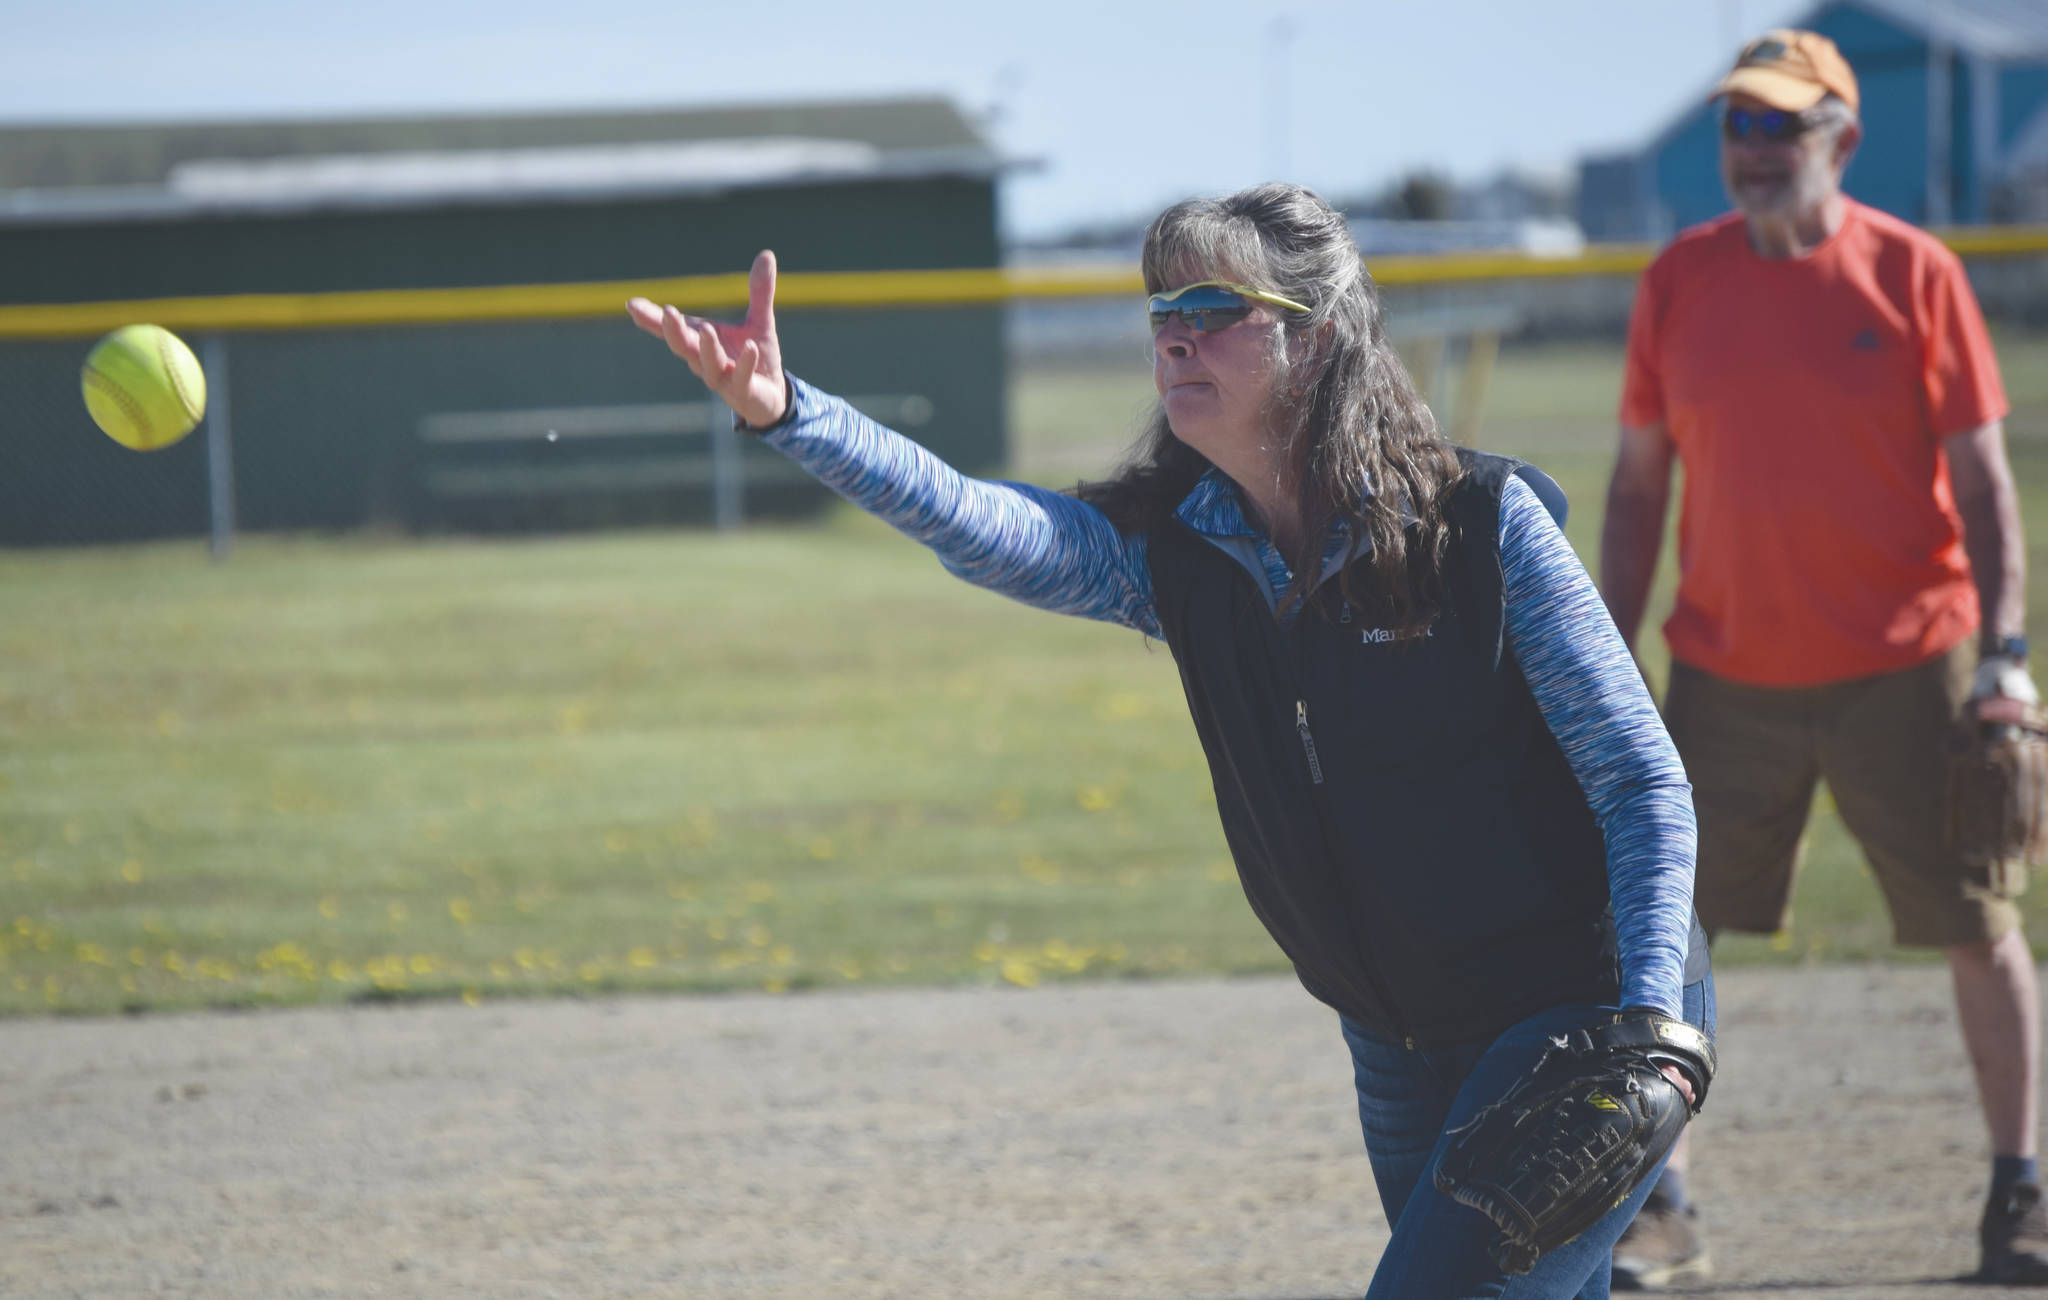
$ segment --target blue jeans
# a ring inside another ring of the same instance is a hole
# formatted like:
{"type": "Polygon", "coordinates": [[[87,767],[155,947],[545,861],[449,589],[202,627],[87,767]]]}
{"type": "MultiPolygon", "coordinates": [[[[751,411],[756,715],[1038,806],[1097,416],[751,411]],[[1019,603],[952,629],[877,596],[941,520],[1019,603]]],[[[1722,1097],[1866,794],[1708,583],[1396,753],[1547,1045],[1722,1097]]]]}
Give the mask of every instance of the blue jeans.
{"type": "MultiPolygon", "coordinates": [[[[1462,1125],[1532,1068],[1549,1035],[1584,1027],[1616,1008],[1570,1003],[1538,1013],[1491,1040],[1441,1049],[1411,1050],[1344,1020],[1341,1027],[1353,1058],[1361,1122],[1378,1193],[1394,1232],[1376,1270],[1367,1300],[1463,1300],[1468,1297],[1500,1297],[1504,1300],[1608,1300],[1612,1248],[1656,1183],[1654,1173],[1586,1233],[1543,1257],[1529,1274],[1503,1275],[1487,1250],[1498,1230],[1484,1216],[1435,1190],[1432,1179],[1447,1130],[1462,1125]]],[[[1683,989],[1684,1019],[1712,1034],[1715,1023],[1712,975],[1683,989]]]]}

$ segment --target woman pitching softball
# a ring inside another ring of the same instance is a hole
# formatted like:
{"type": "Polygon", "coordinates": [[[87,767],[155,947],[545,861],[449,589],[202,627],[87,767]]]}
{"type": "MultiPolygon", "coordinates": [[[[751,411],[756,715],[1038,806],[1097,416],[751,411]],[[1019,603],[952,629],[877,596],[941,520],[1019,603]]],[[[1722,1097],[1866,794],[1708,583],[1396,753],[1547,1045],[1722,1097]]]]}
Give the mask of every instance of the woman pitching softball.
{"type": "MultiPolygon", "coordinates": [[[[956,576],[1044,609],[1114,622],[1164,640],[1176,659],[1245,894],[1312,994],[1336,1010],[1352,1055],[1365,1142],[1393,1236],[1375,1272],[1371,1297],[1605,1297],[1611,1247],[1647,1193],[1661,1149],[1644,1156],[1627,1195],[1569,1240],[1516,1263],[1478,1193],[1447,1194],[1444,1161],[1460,1130],[1575,1033],[1626,1019],[1712,1030],[1712,984],[1691,907],[1695,835],[1688,783],[1636,667],[1551,513],[1562,494],[1530,466],[1453,448],[1441,435],[1387,340],[1382,307],[1342,216],[1307,190],[1275,184],[1171,207],[1148,230],[1143,253],[1159,407],[1133,456],[1113,478],[1064,493],[964,477],[912,442],[784,372],[774,323],[774,256],[755,260],[745,323],[715,325],[639,299],[629,309],[756,433],[844,496],[931,548],[956,576]]],[[[1693,1099],[1691,1074],[1656,1062],[1651,1082],[1693,1099]]]]}

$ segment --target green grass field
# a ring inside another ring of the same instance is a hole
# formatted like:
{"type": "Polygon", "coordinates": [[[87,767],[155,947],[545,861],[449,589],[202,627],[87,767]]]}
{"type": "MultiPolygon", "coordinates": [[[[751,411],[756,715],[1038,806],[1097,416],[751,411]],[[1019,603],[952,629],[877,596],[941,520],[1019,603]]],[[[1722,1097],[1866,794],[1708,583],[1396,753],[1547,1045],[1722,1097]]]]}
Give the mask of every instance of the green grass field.
{"type": "MultiPolygon", "coordinates": [[[[668,531],[504,542],[245,538],[229,564],[209,566],[200,543],[0,555],[0,1012],[85,1012],[428,996],[493,997],[625,989],[796,988],[894,983],[1041,981],[1285,969],[1237,891],[1169,655],[1127,631],[1039,615],[949,579],[928,555],[869,520],[841,511],[816,528],[758,529],[734,538],[668,531]]],[[[1572,541],[1593,555],[1620,366],[1612,347],[1511,349],[1497,371],[1481,442],[1542,463],[1573,495],[1572,541]]],[[[1146,408],[1149,381],[1135,370],[1020,374],[1013,393],[1016,474],[1057,484],[1106,469],[1146,408]]],[[[1803,960],[1888,952],[1883,912],[1855,853],[1823,800],[1790,934],[1722,944],[1722,961],[1803,960]]],[[[2010,429],[2030,519],[2048,519],[2048,337],[2001,340],[2017,411],[2010,429]]],[[[2048,560],[2034,555],[2037,610],[2048,560]]]]}

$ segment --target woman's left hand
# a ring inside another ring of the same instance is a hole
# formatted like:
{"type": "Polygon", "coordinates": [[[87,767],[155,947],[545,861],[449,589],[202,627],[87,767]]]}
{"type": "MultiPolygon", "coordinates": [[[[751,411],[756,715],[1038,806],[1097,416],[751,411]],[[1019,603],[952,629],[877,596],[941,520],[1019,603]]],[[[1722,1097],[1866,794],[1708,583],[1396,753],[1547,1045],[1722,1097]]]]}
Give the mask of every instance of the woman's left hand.
{"type": "Polygon", "coordinates": [[[1674,1083],[1686,1100],[1689,1106],[1696,1104],[1694,1089],[1689,1077],[1677,1065],[1667,1064],[1661,1067],[1661,1072],[1674,1083]]]}

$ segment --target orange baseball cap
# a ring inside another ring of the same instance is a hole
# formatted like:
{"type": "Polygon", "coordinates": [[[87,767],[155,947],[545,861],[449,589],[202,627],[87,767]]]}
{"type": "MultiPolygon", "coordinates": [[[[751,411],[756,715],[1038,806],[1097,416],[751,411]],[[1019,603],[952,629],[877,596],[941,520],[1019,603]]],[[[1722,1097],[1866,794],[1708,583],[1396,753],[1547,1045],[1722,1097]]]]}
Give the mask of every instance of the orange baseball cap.
{"type": "Polygon", "coordinates": [[[1772,29],[1745,46],[1731,71],[1721,80],[1712,97],[1738,93],[1749,95],[1778,110],[1796,113],[1811,107],[1830,93],[1845,101],[1852,110],[1860,106],[1857,82],[1849,65],[1831,40],[1814,32],[1791,29],[1772,29]]]}

